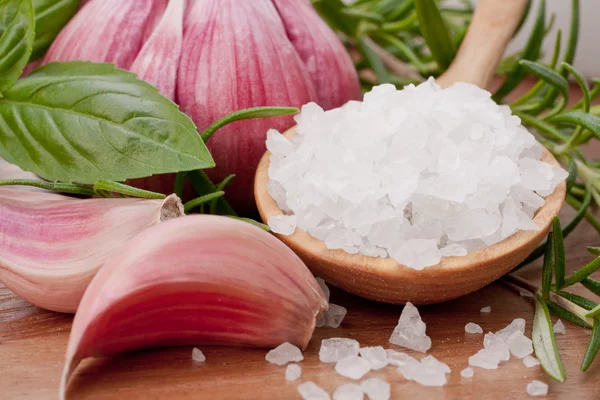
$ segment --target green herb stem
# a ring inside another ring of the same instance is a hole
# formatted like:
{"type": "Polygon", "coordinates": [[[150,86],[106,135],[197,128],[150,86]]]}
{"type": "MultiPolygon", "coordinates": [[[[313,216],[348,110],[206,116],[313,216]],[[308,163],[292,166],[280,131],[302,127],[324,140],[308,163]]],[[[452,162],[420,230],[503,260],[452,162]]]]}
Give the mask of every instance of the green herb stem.
{"type": "Polygon", "coordinates": [[[91,197],[96,194],[92,188],[88,186],[74,184],[58,183],[34,180],[22,179],[13,179],[9,180],[0,180],[0,186],[29,186],[56,192],[79,195],[91,197]]]}
{"type": "Polygon", "coordinates": [[[128,196],[141,198],[152,199],[162,199],[166,198],[166,195],[159,193],[144,190],[120,183],[106,180],[100,180],[94,184],[93,188],[95,192],[102,191],[122,194],[128,196]]]}

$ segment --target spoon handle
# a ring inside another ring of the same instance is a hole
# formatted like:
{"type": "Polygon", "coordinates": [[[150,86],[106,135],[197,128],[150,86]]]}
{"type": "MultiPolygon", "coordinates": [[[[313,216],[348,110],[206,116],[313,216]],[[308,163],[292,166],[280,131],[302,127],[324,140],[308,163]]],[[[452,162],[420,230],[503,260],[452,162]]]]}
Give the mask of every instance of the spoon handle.
{"type": "Polygon", "coordinates": [[[466,35],[455,58],[449,68],[436,80],[441,87],[448,87],[459,81],[472,83],[484,89],[488,86],[523,14],[527,0],[479,0],[479,1],[466,35]]]}

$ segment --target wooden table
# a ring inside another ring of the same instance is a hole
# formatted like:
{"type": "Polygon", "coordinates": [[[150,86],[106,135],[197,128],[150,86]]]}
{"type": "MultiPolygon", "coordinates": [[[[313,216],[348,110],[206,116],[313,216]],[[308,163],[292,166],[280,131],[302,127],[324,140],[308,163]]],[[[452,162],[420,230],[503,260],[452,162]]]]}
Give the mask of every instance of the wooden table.
{"type": "MultiPolygon", "coordinates": [[[[302,376],[297,382],[287,383],[284,377],[285,369],[265,362],[266,350],[200,346],[207,358],[205,365],[199,367],[191,359],[191,347],[138,352],[111,359],[86,360],[77,369],[69,387],[68,397],[72,399],[191,399],[224,400],[299,399],[297,384],[306,381],[313,381],[332,393],[340,385],[351,380],[339,376],[334,370],[334,365],[320,363],[318,355],[321,339],[333,337],[347,337],[357,339],[363,347],[381,345],[401,351],[407,350],[389,344],[388,340],[403,307],[374,303],[332,289],[332,302],[345,306],[349,313],[340,328],[317,328],[302,363],[302,376]]],[[[583,374],[579,369],[591,332],[566,322],[567,334],[556,337],[568,378],[563,384],[551,381],[539,367],[525,368],[522,362],[514,358],[492,371],[476,368],[472,379],[461,378],[460,371],[467,366],[468,358],[482,347],[482,335],[465,334],[464,327],[467,322],[477,322],[486,332],[501,329],[515,318],[524,317],[528,322],[526,334],[530,336],[534,305],[498,282],[468,296],[442,304],[418,307],[433,343],[430,353],[453,369],[447,385],[440,388],[425,387],[405,379],[391,367],[366,375],[387,380],[392,386],[392,399],[416,398],[420,400],[451,399],[527,399],[526,386],[534,378],[550,384],[548,399],[600,399],[600,358],[583,374]],[[491,314],[481,314],[479,309],[489,305],[493,308],[491,314]]],[[[58,388],[72,317],[42,310],[18,298],[0,284],[0,399],[55,399],[58,395],[58,388]]],[[[585,250],[586,245],[600,246],[600,236],[584,221],[566,241],[568,269],[573,270],[592,259],[585,250]]],[[[531,281],[540,283],[540,266],[538,262],[519,273],[531,281]]],[[[600,147],[588,149],[593,154],[600,155],[600,147]]],[[[569,207],[565,207],[565,216],[573,214],[569,207]]],[[[574,88],[572,99],[581,95],[574,88]]],[[[406,351],[415,357],[420,355],[406,351]]]]}
{"type": "MultiPolygon", "coordinates": [[[[69,388],[69,398],[76,399],[249,399],[298,399],[297,384],[304,381],[312,380],[332,393],[336,387],[350,380],[335,374],[334,365],[319,363],[318,354],[321,339],[333,337],[348,337],[356,339],[364,346],[381,346],[403,350],[387,342],[403,308],[368,301],[334,290],[331,300],[346,307],[349,313],[340,328],[317,328],[302,363],[302,376],[297,382],[287,383],[284,377],[285,368],[269,364],[264,360],[265,350],[200,346],[207,357],[206,365],[198,366],[191,359],[191,347],[138,352],[111,359],[87,360],[78,368],[69,388]]],[[[429,353],[449,365],[452,370],[447,386],[439,388],[425,387],[405,379],[391,367],[366,375],[385,379],[392,384],[392,399],[417,398],[424,399],[507,399],[526,398],[526,384],[535,378],[550,383],[550,399],[600,399],[600,359],[584,374],[578,370],[590,336],[588,331],[565,322],[568,334],[556,336],[569,380],[562,384],[550,381],[539,367],[525,368],[522,362],[514,358],[492,371],[476,368],[473,379],[460,378],[460,370],[466,367],[468,358],[482,347],[482,335],[465,334],[463,326],[468,322],[477,322],[486,332],[500,329],[519,316],[528,320],[527,335],[531,333],[533,304],[499,282],[460,299],[437,305],[418,307],[434,344],[429,353]],[[492,308],[491,314],[481,314],[480,309],[489,304],[492,308]]],[[[72,317],[42,310],[26,303],[0,285],[0,399],[53,399],[58,397],[58,388],[72,317]]],[[[584,251],[586,245],[600,245],[600,237],[585,222],[567,240],[568,264],[572,270],[591,258],[584,251]]],[[[539,266],[531,266],[521,274],[533,281],[539,281],[539,266]]]]}

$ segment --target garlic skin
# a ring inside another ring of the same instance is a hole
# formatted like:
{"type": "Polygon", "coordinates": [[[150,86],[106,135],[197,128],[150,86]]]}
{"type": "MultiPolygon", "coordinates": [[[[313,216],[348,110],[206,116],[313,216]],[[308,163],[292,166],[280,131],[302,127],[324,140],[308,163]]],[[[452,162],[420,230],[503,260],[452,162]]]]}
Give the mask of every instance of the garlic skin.
{"type": "Polygon", "coordinates": [[[157,87],[160,93],[174,101],[178,67],[182,48],[184,10],[186,5],[186,0],[171,0],[157,25],[137,56],[129,71],[137,74],[138,78],[146,81],[157,87]]]}
{"type": "Polygon", "coordinates": [[[66,61],[81,60],[97,62],[113,62],[117,67],[127,69],[131,66],[142,47],[148,23],[154,21],[153,17],[157,11],[154,7],[157,0],[89,0],[62,30],[49,49],[44,59],[44,64],[54,61],[66,61]]]}
{"type": "MultiPolygon", "coordinates": [[[[282,22],[271,0],[240,1],[236,0],[204,0],[192,2],[188,8],[182,55],[178,77],[177,98],[182,110],[191,117],[201,132],[217,120],[236,110],[258,106],[286,106],[299,107],[316,99],[314,88],[302,61],[287,36],[282,22]]],[[[233,173],[237,175],[234,181],[228,188],[226,197],[236,211],[244,213],[255,209],[253,190],[254,174],[259,161],[266,150],[265,143],[266,133],[269,128],[285,130],[294,124],[291,116],[241,121],[228,125],[218,131],[207,143],[216,163],[216,168],[206,171],[211,179],[218,182],[233,173]]]]}
{"type": "Polygon", "coordinates": [[[0,187],[0,282],[20,297],[42,308],[61,312],[74,313],[89,283],[98,270],[127,240],[141,231],[162,221],[183,215],[183,208],[179,199],[173,195],[164,200],[142,199],[78,199],[47,192],[32,192],[0,187]]]}
{"type": "Polygon", "coordinates": [[[350,100],[360,100],[362,96],[359,80],[354,64],[343,44],[334,32],[319,16],[308,0],[272,0],[276,7],[283,21],[289,38],[305,64],[317,93],[317,102],[323,109],[327,110],[340,107],[350,100]]]}
{"type": "Polygon", "coordinates": [[[82,358],[115,354],[136,349],[170,346],[213,344],[273,348],[286,341],[305,349],[313,333],[316,314],[328,307],[323,292],[305,264],[286,246],[272,235],[252,225],[232,218],[207,215],[194,215],[165,222],[144,231],[131,240],[100,269],[85,293],[74,320],[67,350],[66,362],[61,383],[61,398],[64,398],[67,380],[82,358]]]}

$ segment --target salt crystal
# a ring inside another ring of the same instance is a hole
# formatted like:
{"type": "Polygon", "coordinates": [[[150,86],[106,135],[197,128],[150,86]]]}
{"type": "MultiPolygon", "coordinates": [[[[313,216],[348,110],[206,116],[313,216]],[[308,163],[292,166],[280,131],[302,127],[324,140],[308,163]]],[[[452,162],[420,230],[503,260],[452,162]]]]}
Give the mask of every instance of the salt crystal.
{"type": "Polygon", "coordinates": [[[330,338],[322,341],[319,353],[319,358],[321,362],[328,363],[336,362],[348,357],[357,356],[360,350],[360,345],[356,340],[343,338],[330,338]]]}
{"type": "Polygon", "coordinates": [[[533,380],[531,383],[527,384],[527,393],[531,396],[546,396],[548,393],[548,385],[542,382],[537,380],[533,380]]]}
{"type": "Polygon", "coordinates": [[[510,359],[510,348],[507,342],[508,338],[502,335],[499,330],[499,332],[495,334],[490,332],[484,335],[484,349],[486,350],[500,361],[506,361],[510,359]]]}
{"type": "Polygon", "coordinates": [[[206,361],[206,357],[205,356],[200,349],[196,348],[194,348],[192,352],[192,360],[198,363],[203,363],[206,361]]]}
{"type": "Polygon", "coordinates": [[[268,222],[269,226],[273,232],[285,235],[289,235],[293,234],[296,228],[297,224],[296,215],[289,216],[285,215],[280,216],[275,216],[269,217],[268,222]]]}
{"type": "Polygon", "coordinates": [[[512,334],[508,339],[508,343],[510,350],[511,354],[521,359],[533,353],[533,349],[532,340],[523,335],[523,332],[517,331],[512,334]]]}
{"type": "Polygon", "coordinates": [[[530,355],[523,358],[523,362],[526,367],[529,368],[539,365],[541,364],[537,358],[530,355]]]}
{"type": "Polygon", "coordinates": [[[265,357],[268,362],[278,365],[284,365],[290,362],[298,362],[303,360],[304,358],[300,349],[297,347],[287,342],[285,342],[276,348],[269,351],[265,357]]]}
{"type": "Polygon", "coordinates": [[[544,200],[567,175],[566,171],[541,161],[542,147],[507,107],[496,104],[487,91],[465,82],[443,90],[431,79],[417,86],[409,85],[399,91],[392,85],[380,85],[365,94],[362,102],[352,101],[340,108],[326,111],[314,103],[306,104],[296,118],[298,134],[289,140],[273,129],[266,133],[267,148],[271,151],[267,190],[287,217],[296,216],[296,223],[286,219],[268,221],[274,232],[292,234],[296,226],[325,243],[328,248],[371,257],[389,257],[410,268],[423,269],[438,264],[442,257],[455,257],[499,242],[519,230],[539,229],[531,219],[544,200]],[[368,141],[363,140],[365,131],[371,132],[368,141]]]}
{"type": "Polygon", "coordinates": [[[371,378],[361,382],[360,386],[362,390],[367,396],[369,400],[389,400],[391,396],[391,388],[389,383],[380,379],[376,378],[371,378]]]}
{"type": "Polygon", "coordinates": [[[425,386],[444,386],[447,382],[446,374],[451,372],[449,367],[445,364],[441,362],[431,355],[425,357],[418,363],[410,363],[404,366],[397,367],[397,371],[401,373],[406,379],[413,380],[425,386]]]}
{"type": "Polygon", "coordinates": [[[535,295],[529,291],[524,290],[520,290],[519,294],[523,297],[535,298],[535,295]]]}
{"type": "Polygon", "coordinates": [[[332,400],[328,393],[313,382],[309,381],[301,384],[297,388],[303,400],[332,400]]]}
{"type": "Polygon", "coordinates": [[[374,347],[362,347],[360,350],[360,356],[365,359],[369,362],[372,370],[378,370],[387,366],[389,362],[388,359],[388,355],[385,349],[381,346],[374,347]]]}
{"type": "Polygon", "coordinates": [[[330,296],[330,290],[326,283],[322,278],[318,277],[317,276],[316,280],[322,290],[325,295],[325,299],[328,303],[329,302],[330,296]]]}
{"type": "Polygon", "coordinates": [[[395,366],[404,366],[410,363],[414,362],[418,362],[416,359],[410,356],[405,353],[390,349],[386,349],[389,364],[395,366]]]}
{"type": "Polygon", "coordinates": [[[324,325],[330,327],[334,328],[338,328],[341,324],[347,314],[347,310],[343,307],[329,302],[329,309],[323,313],[324,321],[324,325]]]}
{"type": "Polygon", "coordinates": [[[469,367],[466,368],[460,371],[460,373],[462,377],[467,378],[472,378],[474,374],[474,373],[473,369],[469,367]]]}
{"type": "Polygon", "coordinates": [[[485,369],[497,369],[500,362],[500,358],[493,352],[485,348],[480,350],[474,355],[469,357],[468,362],[470,366],[477,367],[485,369]]]}
{"type": "Polygon", "coordinates": [[[522,318],[516,318],[508,325],[504,328],[498,331],[496,335],[506,342],[511,335],[516,332],[521,332],[519,333],[524,334],[526,325],[526,321],[522,318]]]}
{"type": "Polygon", "coordinates": [[[483,329],[477,324],[470,322],[465,325],[465,332],[474,334],[479,333],[483,333],[483,329]]]}
{"type": "Polygon", "coordinates": [[[556,334],[566,334],[566,329],[562,321],[560,319],[554,324],[553,328],[553,332],[556,334]]]}
{"type": "Polygon", "coordinates": [[[390,343],[425,353],[431,348],[431,340],[426,334],[426,324],[423,322],[417,309],[412,303],[407,302],[401,314],[398,324],[394,330],[389,340],[390,343]]]}
{"type": "Polygon", "coordinates": [[[340,360],[336,362],[335,370],[341,375],[353,379],[360,379],[371,370],[371,366],[370,362],[363,358],[356,356],[351,356],[340,360]]]}
{"type": "Polygon", "coordinates": [[[294,381],[300,378],[302,371],[300,366],[296,364],[289,364],[286,369],[285,373],[285,377],[287,381],[294,381]]]}
{"type": "Polygon", "coordinates": [[[483,313],[491,313],[491,306],[486,306],[482,308],[481,308],[480,312],[483,313]]]}
{"type": "Polygon", "coordinates": [[[351,383],[347,383],[337,388],[333,396],[333,400],[363,400],[364,396],[362,388],[357,384],[351,383]]]}

